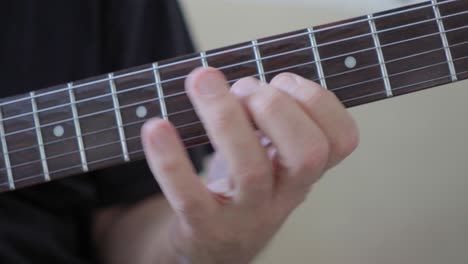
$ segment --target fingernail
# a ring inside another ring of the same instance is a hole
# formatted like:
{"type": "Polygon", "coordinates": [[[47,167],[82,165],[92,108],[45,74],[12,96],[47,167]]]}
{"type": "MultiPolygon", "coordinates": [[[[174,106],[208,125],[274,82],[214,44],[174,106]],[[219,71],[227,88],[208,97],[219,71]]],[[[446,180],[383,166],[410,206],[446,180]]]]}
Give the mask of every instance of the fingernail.
{"type": "Polygon", "coordinates": [[[147,137],[148,137],[149,141],[150,144],[159,149],[165,149],[167,144],[166,140],[168,132],[167,131],[168,129],[166,124],[163,123],[161,119],[155,118],[145,123],[145,124],[143,128],[147,137]]]}
{"type": "Polygon", "coordinates": [[[296,79],[292,76],[288,74],[284,74],[277,77],[277,79],[275,81],[277,88],[286,92],[290,92],[294,90],[298,85],[298,83],[296,79]]]}
{"type": "Polygon", "coordinates": [[[239,97],[247,97],[254,93],[256,90],[260,89],[260,81],[257,79],[250,78],[248,79],[244,79],[242,83],[237,83],[231,88],[231,92],[239,97]]]}

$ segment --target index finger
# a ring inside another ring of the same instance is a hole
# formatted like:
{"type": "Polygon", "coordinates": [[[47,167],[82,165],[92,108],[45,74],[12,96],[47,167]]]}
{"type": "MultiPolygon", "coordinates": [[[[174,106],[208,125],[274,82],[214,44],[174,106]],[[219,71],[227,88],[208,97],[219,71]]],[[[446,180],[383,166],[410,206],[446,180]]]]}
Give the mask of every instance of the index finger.
{"type": "Polygon", "coordinates": [[[234,95],[229,92],[229,87],[226,79],[221,72],[212,68],[205,69],[201,68],[194,71],[189,77],[186,84],[189,96],[200,118],[203,122],[209,136],[215,148],[227,162],[227,168],[232,177],[235,191],[241,200],[248,200],[249,203],[255,203],[262,200],[265,195],[269,195],[271,191],[273,183],[271,164],[264,150],[258,141],[253,128],[248,119],[246,113],[241,104],[234,95]]]}

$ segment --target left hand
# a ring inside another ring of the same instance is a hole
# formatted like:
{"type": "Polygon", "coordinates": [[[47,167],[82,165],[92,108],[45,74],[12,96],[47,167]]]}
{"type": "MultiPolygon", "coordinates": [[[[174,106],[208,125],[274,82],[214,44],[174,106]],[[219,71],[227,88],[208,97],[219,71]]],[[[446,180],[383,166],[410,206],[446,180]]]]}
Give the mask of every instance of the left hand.
{"type": "Polygon", "coordinates": [[[209,177],[210,181],[205,185],[196,174],[174,127],[167,121],[154,119],[146,123],[142,131],[143,143],[149,165],[174,211],[174,217],[169,221],[168,228],[169,244],[175,258],[188,260],[192,263],[248,263],[267,244],[293,210],[304,201],[312,186],[327,170],[340,162],[356,148],[358,143],[358,130],[353,120],[334,94],[312,82],[292,74],[280,74],[269,85],[252,78],[242,79],[233,86],[230,93],[225,77],[216,69],[196,69],[190,76],[186,83],[188,93],[206,129],[216,151],[215,163],[209,177]],[[257,125],[259,132],[251,124],[251,120],[257,125]]]}

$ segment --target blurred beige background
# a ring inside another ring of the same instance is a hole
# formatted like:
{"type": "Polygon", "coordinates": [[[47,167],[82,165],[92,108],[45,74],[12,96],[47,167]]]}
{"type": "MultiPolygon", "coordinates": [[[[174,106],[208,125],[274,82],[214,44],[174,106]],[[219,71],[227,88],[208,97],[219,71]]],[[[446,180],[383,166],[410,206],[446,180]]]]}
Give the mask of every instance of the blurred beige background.
{"type": "MultiPolygon", "coordinates": [[[[292,216],[271,244],[255,263],[262,264],[292,263],[348,264],[389,263],[434,264],[447,263],[454,264],[468,263],[468,121],[468,81],[392,99],[351,109],[361,128],[362,142],[359,149],[350,159],[327,175],[316,187],[306,202],[292,216]]],[[[348,8],[340,8],[340,0],[290,0],[291,4],[281,0],[180,0],[183,4],[195,38],[200,48],[204,50],[248,40],[364,14],[384,8],[401,5],[410,1],[385,0],[364,0],[346,1],[348,8]]]]}

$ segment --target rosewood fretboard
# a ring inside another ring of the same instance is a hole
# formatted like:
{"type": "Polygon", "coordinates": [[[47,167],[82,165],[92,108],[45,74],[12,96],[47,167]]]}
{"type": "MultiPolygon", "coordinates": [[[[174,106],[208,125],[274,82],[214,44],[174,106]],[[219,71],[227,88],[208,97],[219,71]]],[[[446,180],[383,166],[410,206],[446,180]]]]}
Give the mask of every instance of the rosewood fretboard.
{"type": "Polygon", "coordinates": [[[170,120],[177,128],[187,147],[208,143],[205,132],[184,92],[183,80],[194,68],[206,66],[216,67],[224,72],[231,83],[243,77],[255,76],[266,82],[280,72],[289,71],[316,81],[335,93],[345,106],[350,107],[412,92],[468,78],[468,1],[463,0],[428,1],[416,5],[298,31],[148,65],[109,74],[12,97],[1,99],[0,107],[0,192],[11,190],[144,158],[140,141],[140,128],[147,118],[158,116],[170,120]]]}

